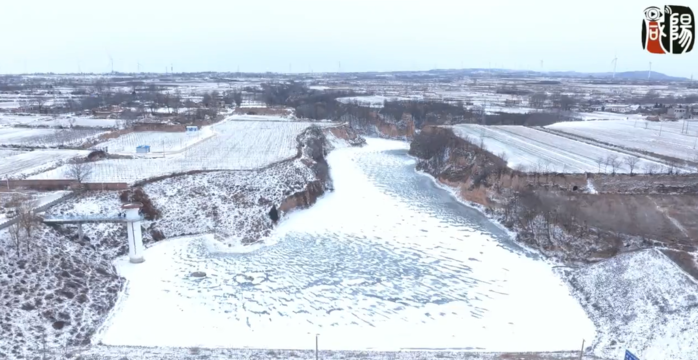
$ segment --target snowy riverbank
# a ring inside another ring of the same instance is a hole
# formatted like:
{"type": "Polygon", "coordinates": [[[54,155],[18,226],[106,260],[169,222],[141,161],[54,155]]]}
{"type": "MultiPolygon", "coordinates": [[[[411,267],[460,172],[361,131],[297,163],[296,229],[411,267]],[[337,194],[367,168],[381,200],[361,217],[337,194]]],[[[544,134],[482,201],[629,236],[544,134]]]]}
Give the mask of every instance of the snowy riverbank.
{"type": "Polygon", "coordinates": [[[405,156],[406,143],[372,139],[367,147],[338,149],[328,156],[335,189],[307,210],[291,213],[267,239],[266,245],[248,253],[220,255],[208,252],[213,241],[210,237],[193,237],[168,240],[146,250],[146,263],[136,266],[117,261],[118,271],[130,281],[123,302],[99,339],[103,344],[153,346],[306,349],[320,333],[323,349],[348,350],[452,349],[463,350],[511,351],[574,350],[584,338],[594,337],[593,326],[549,264],[533,259],[510,247],[506,235],[475,211],[462,207],[428,180],[414,173],[412,160],[405,156]],[[196,270],[206,272],[205,278],[191,277],[196,270]]]}

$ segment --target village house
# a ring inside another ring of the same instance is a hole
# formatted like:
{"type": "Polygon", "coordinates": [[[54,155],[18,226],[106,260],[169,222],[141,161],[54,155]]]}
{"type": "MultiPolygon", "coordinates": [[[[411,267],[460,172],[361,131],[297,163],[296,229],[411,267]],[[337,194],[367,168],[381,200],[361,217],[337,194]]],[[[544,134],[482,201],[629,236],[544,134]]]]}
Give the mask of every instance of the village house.
{"type": "Polygon", "coordinates": [[[520,106],[522,102],[522,100],[518,99],[506,99],[504,103],[505,103],[505,106],[510,107],[516,106],[520,106]]]}
{"type": "Polygon", "coordinates": [[[628,113],[634,110],[631,106],[624,104],[609,104],[605,106],[605,111],[621,113],[628,113]]]}
{"type": "Polygon", "coordinates": [[[667,112],[667,116],[676,119],[680,119],[689,118],[691,114],[691,113],[687,111],[689,108],[681,105],[677,105],[669,108],[667,112]]]}

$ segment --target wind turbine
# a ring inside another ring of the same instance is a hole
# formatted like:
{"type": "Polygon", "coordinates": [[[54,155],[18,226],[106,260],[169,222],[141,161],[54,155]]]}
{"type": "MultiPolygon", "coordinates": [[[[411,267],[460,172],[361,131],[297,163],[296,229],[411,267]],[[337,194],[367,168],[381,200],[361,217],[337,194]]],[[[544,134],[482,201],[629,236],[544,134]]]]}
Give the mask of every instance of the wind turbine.
{"type": "Polygon", "coordinates": [[[113,63],[113,59],[112,57],[108,52],[107,55],[110,61],[111,71],[112,75],[114,71],[113,63]]]}
{"type": "Polygon", "coordinates": [[[611,62],[613,65],[613,73],[612,77],[615,78],[616,69],[617,65],[617,57],[615,54],[614,57],[611,62]]]}

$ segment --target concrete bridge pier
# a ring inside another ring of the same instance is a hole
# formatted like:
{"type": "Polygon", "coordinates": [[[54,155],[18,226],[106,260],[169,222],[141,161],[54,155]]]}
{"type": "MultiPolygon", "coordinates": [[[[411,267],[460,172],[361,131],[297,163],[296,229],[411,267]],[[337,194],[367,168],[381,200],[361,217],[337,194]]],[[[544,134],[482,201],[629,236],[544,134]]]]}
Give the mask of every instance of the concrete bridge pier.
{"type": "Polygon", "coordinates": [[[127,229],[129,245],[129,258],[131,263],[140,263],[144,262],[144,256],[143,258],[144,248],[142,238],[140,220],[141,222],[141,218],[139,211],[142,206],[140,203],[130,203],[122,206],[124,213],[127,229]]]}

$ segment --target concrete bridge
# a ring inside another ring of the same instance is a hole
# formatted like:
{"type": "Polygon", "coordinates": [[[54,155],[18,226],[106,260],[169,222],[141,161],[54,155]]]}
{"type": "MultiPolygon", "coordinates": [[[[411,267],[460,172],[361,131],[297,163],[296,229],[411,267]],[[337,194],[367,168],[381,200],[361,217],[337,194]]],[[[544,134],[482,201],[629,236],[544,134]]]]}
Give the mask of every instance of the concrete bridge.
{"type": "Polygon", "coordinates": [[[139,213],[142,204],[138,203],[130,203],[122,206],[123,212],[114,214],[82,215],[58,216],[50,216],[44,217],[42,221],[47,224],[78,224],[78,236],[81,241],[84,235],[82,223],[126,223],[129,243],[129,255],[131,263],[139,263],[144,261],[143,254],[144,248],[143,246],[140,222],[144,220],[144,216],[139,213]]]}

